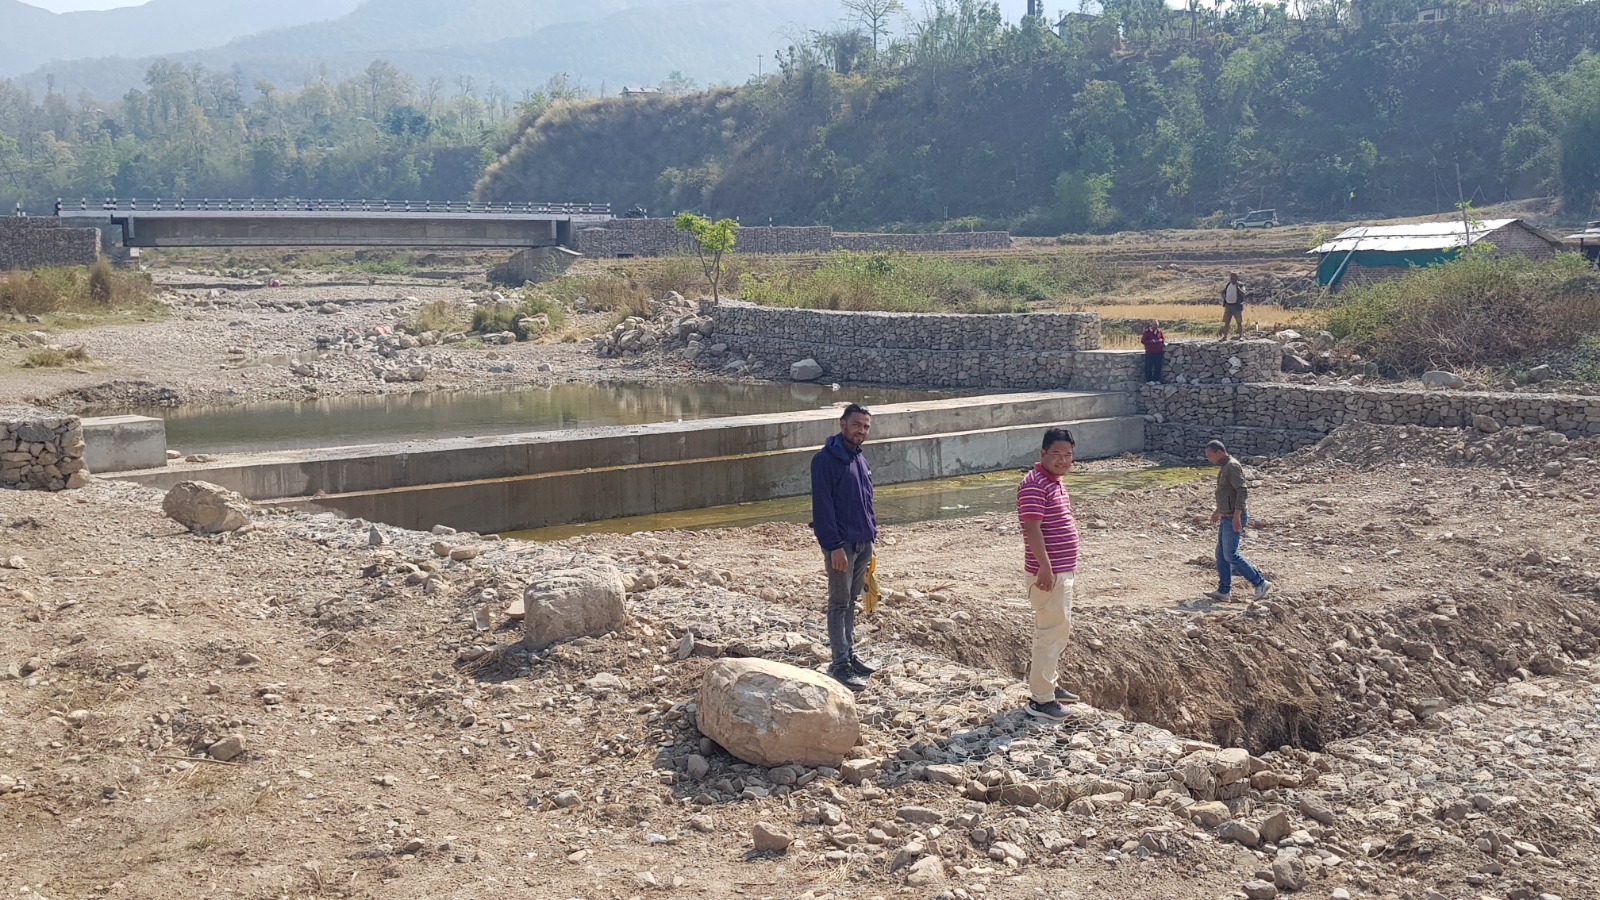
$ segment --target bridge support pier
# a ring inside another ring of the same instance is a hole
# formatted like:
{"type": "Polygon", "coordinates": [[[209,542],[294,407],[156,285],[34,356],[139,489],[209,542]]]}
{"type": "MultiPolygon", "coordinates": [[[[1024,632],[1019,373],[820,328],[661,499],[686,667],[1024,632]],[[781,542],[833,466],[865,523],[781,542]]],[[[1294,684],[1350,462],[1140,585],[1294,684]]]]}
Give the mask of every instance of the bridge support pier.
{"type": "Polygon", "coordinates": [[[487,277],[490,282],[512,286],[519,286],[526,282],[537,283],[557,276],[564,272],[581,254],[561,246],[531,248],[519,251],[506,262],[490,270],[487,277]]]}

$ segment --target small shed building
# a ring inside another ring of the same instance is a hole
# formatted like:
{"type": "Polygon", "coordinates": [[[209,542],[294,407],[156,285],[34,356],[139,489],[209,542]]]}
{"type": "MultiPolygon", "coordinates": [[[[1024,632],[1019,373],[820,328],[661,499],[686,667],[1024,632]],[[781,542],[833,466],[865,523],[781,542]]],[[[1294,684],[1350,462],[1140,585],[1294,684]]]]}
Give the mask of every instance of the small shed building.
{"type": "Polygon", "coordinates": [[[1561,240],[1529,225],[1521,219],[1490,219],[1471,223],[1470,231],[1458,220],[1387,226],[1362,226],[1348,229],[1332,240],[1310,251],[1319,255],[1317,278],[1319,284],[1336,289],[1342,286],[1399,277],[1412,268],[1429,266],[1454,259],[1467,247],[1485,241],[1493,245],[1496,256],[1518,255],[1533,258],[1550,258],[1562,249],[1561,240]]]}
{"type": "Polygon", "coordinates": [[[1600,221],[1589,221],[1582,232],[1567,236],[1566,241],[1577,243],[1579,252],[1592,263],[1600,266],[1600,221]]]}

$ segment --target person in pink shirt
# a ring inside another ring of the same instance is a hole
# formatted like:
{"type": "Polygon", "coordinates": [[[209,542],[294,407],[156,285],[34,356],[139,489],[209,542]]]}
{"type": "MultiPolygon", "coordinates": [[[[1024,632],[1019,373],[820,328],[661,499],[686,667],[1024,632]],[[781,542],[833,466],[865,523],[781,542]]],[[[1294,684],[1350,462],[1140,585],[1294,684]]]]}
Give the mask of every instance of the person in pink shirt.
{"type": "Polygon", "coordinates": [[[1073,465],[1075,442],[1068,430],[1054,427],[1044,433],[1040,461],[1025,475],[1017,490],[1018,514],[1025,542],[1025,568],[1028,579],[1028,594],[1037,619],[1028,677],[1030,700],[1024,712],[1031,717],[1060,723],[1068,716],[1062,702],[1077,702],[1079,696],[1059,685],[1058,665],[1072,633],[1071,613],[1079,540],[1069,496],[1061,480],[1073,465]]]}

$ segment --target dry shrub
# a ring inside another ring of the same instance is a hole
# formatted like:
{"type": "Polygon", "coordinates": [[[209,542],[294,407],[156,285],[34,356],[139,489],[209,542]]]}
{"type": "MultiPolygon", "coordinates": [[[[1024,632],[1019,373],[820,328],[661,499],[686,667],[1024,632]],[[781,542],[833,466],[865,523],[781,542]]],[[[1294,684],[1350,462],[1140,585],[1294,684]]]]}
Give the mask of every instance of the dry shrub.
{"type": "Polygon", "coordinates": [[[650,290],[632,273],[625,270],[610,270],[595,274],[566,276],[537,285],[541,292],[564,305],[575,306],[578,298],[584,298],[583,309],[597,311],[618,311],[633,315],[649,315],[650,290]]]}
{"type": "Polygon", "coordinates": [[[12,270],[0,277],[0,310],[23,315],[43,315],[54,311],[62,305],[62,298],[55,287],[36,272],[12,270]]]}
{"type": "Polygon", "coordinates": [[[1418,269],[1394,280],[1347,289],[1328,317],[1328,329],[1341,338],[1350,338],[1357,351],[1390,370],[1404,372],[1431,369],[1465,369],[1510,365],[1528,353],[1572,347],[1585,335],[1600,332],[1600,275],[1580,255],[1563,254],[1550,261],[1511,256],[1499,259],[1486,249],[1473,251],[1449,263],[1418,269]]]}
{"type": "Polygon", "coordinates": [[[63,348],[50,346],[34,349],[26,355],[21,363],[22,368],[61,368],[72,362],[86,362],[90,358],[85,348],[81,346],[63,348]]]}
{"type": "Polygon", "coordinates": [[[412,334],[421,334],[429,331],[444,333],[464,331],[469,321],[465,310],[448,301],[436,300],[424,304],[413,318],[402,326],[407,331],[412,334]]]}
{"type": "Polygon", "coordinates": [[[90,267],[43,268],[30,271],[11,271],[0,275],[0,311],[26,315],[39,315],[73,309],[89,310],[134,305],[147,300],[151,292],[151,281],[141,273],[116,269],[105,259],[90,267]]]}
{"type": "MultiPolygon", "coordinates": [[[[690,256],[666,257],[660,264],[652,266],[641,274],[641,281],[650,297],[662,297],[671,290],[691,300],[711,294],[710,286],[699,258],[690,256]]],[[[745,270],[743,261],[736,257],[729,256],[723,258],[723,270],[719,282],[722,292],[726,295],[733,293],[745,270]]]]}

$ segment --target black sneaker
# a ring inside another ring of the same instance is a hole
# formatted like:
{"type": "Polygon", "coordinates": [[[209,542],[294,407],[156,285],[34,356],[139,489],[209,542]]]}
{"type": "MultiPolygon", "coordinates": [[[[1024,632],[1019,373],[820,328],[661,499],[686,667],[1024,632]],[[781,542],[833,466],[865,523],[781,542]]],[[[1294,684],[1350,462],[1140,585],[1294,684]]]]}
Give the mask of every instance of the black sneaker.
{"type": "Polygon", "coordinates": [[[1066,710],[1054,699],[1041,704],[1030,700],[1025,709],[1027,715],[1034,718],[1058,723],[1064,721],[1068,716],[1066,710]]]}
{"type": "Polygon", "coordinates": [[[861,677],[866,678],[874,674],[878,669],[864,662],[858,657],[852,655],[849,660],[848,667],[855,674],[861,677]]]}
{"type": "Polygon", "coordinates": [[[867,681],[846,666],[844,667],[830,667],[826,674],[833,678],[852,691],[861,691],[867,687],[867,681]]]}
{"type": "Polygon", "coordinates": [[[1064,688],[1056,687],[1054,694],[1054,699],[1059,703],[1076,703],[1080,701],[1080,696],[1064,688]]]}

